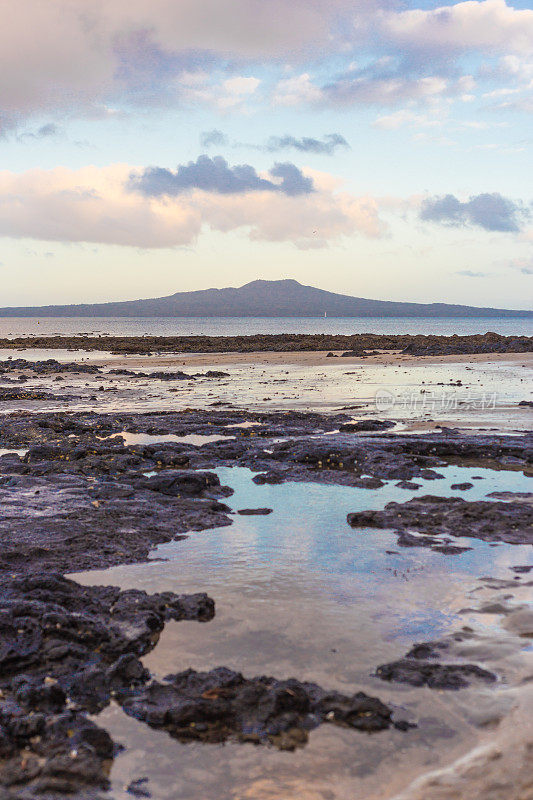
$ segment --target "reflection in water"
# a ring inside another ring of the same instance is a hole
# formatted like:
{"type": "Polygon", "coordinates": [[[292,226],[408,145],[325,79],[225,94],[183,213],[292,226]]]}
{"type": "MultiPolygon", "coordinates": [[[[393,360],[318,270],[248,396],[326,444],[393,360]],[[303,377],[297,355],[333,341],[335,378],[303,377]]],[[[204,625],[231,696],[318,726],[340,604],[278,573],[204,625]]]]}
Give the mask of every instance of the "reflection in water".
{"type": "Polygon", "coordinates": [[[217,615],[210,624],[168,623],[155,650],[143,660],[157,677],[191,667],[204,671],[223,664],[251,676],[263,673],[280,678],[295,677],[350,694],[361,689],[403,709],[403,713],[418,721],[418,728],[404,735],[392,730],[373,737],[326,727],[313,732],[308,746],[298,753],[281,753],[245,745],[181,745],[162,732],[152,730],[124,715],[117,707],[106,710],[99,719],[126,748],[113,767],[113,797],[126,798],[122,780],[148,776],[152,797],[167,800],[180,796],[200,800],[279,800],[345,800],[383,798],[415,776],[472,747],[479,735],[476,725],[489,709],[493,717],[506,708],[505,690],[475,687],[442,697],[439,692],[383,683],[372,675],[377,665],[402,655],[414,641],[435,638],[468,624],[480,637],[472,642],[470,660],[483,659],[483,664],[509,679],[513,668],[497,666],[510,652],[497,643],[498,617],[460,613],[462,608],[474,606],[480,575],[510,578],[509,566],[530,561],[530,548],[458,539],[473,549],[454,557],[419,548],[399,549],[393,533],[349,529],[346,513],[421,494],[462,495],[448,487],[476,475],[482,477],[465,496],[476,500],[497,489],[523,491],[528,484],[522,474],[450,467],[442,480],[427,482],[415,494],[390,485],[376,491],[306,483],[255,486],[249,469],[217,469],[221,481],[236,490],[227,502],[234,508],[271,507],[274,513],[266,517],[234,517],[233,526],[191,534],[187,540],[158,546],[151,564],[124,566],[77,576],[81,582],[116,584],[153,591],[168,590],[179,592],[207,591],[216,599],[217,615]]]}
{"type": "Polygon", "coordinates": [[[198,446],[219,441],[232,439],[235,437],[216,435],[202,435],[200,434],[178,435],[171,434],[153,435],[142,433],[131,433],[122,431],[107,437],[97,437],[104,441],[111,441],[119,437],[123,437],[125,446],[136,445],[146,445],[173,442],[198,446]]]}

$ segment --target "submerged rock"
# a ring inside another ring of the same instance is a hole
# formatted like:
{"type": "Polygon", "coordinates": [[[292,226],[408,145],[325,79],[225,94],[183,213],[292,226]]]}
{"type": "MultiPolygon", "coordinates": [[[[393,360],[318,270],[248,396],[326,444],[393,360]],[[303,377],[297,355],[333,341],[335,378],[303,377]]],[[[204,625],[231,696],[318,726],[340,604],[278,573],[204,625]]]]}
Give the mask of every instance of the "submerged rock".
{"type": "Polygon", "coordinates": [[[404,683],[417,687],[424,686],[435,689],[454,690],[467,687],[473,681],[479,681],[487,683],[493,683],[497,680],[496,675],[474,664],[439,663],[435,661],[449,650],[449,643],[444,641],[416,643],[404,658],[378,667],[375,674],[385,681],[404,683]]]}
{"type": "Polygon", "coordinates": [[[397,661],[382,665],[377,668],[376,675],[385,681],[404,683],[414,686],[419,687],[424,685],[434,689],[455,690],[469,686],[472,680],[478,680],[488,683],[493,683],[497,680],[494,674],[476,665],[470,664],[457,664],[423,663],[415,659],[404,658],[397,661]]]}
{"type": "Polygon", "coordinates": [[[408,725],[402,722],[395,723],[392,719],[392,710],[378,699],[360,692],[350,697],[334,692],[328,692],[311,683],[302,683],[294,679],[279,681],[271,677],[244,678],[241,674],[224,667],[218,667],[210,672],[200,673],[191,669],[166,678],[164,683],[154,681],[144,689],[125,699],[122,705],[125,712],[155,728],[163,728],[181,741],[198,740],[205,742],[222,742],[229,740],[259,744],[270,744],[284,750],[292,750],[306,744],[309,731],[326,722],[368,732],[381,731],[393,726],[405,729],[408,725]]]}

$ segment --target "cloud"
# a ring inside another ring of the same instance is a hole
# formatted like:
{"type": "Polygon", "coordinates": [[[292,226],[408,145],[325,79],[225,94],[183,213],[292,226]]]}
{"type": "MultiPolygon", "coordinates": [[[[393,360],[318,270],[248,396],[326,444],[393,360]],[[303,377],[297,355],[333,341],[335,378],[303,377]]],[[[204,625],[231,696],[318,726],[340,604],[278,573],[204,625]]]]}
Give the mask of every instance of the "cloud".
{"type": "Polygon", "coordinates": [[[313,180],[304,176],[300,169],[290,163],[277,163],[270,171],[270,177],[281,179],[279,183],[259,176],[254,167],[247,164],[230,167],[227,161],[221,156],[212,157],[202,155],[194,162],[179,166],[175,172],[162,167],[148,167],[139,174],[131,174],[128,183],[129,188],[147,196],[174,196],[195,189],[222,194],[239,194],[262,191],[280,192],[292,196],[313,192],[313,180]]]}
{"type": "Polygon", "coordinates": [[[0,172],[0,236],[66,242],[88,242],[145,248],[162,248],[194,244],[203,231],[209,229],[226,233],[237,231],[253,240],[293,242],[299,248],[324,247],[335,241],[358,233],[370,237],[379,237],[386,231],[378,213],[378,204],[372,197],[357,197],[342,191],[338,180],[324,173],[312,172],[302,177],[312,182],[315,191],[302,194],[292,193],[300,180],[299,171],[294,173],[291,165],[277,165],[271,174],[285,181],[288,191],[254,191],[227,193],[191,188],[185,193],[150,195],[128,189],[130,176],[143,174],[142,170],[126,164],[115,164],[101,168],[90,166],[75,171],[60,167],[50,170],[32,170],[24,173],[0,172]]]}
{"type": "Polygon", "coordinates": [[[41,126],[36,130],[22,133],[18,138],[22,140],[25,139],[43,139],[56,137],[61,134],[61,129],[54,123],[48,123],[41,126]]]}
{"type": "Polygon", "coordinates": [[[498,89],[483,96],[496,96],[511,92],[518,92],[522,87],[530,88],[533,80],[533,60],[530,55],[526,56],[511,54],[499,58],[496,64],[488,64],[481,68],[481,74],[485,77],[502,81],[511,80],[518,84],[518,87],[514,89],[498,89]]]}
{"type": "Polygon", "coordinates": [[[521,273],[525,275],[533,275],[533,257],[528,258],[520,258],[514,259],[509,262],[509,266],[513,269],[517,270],[521,273]]]}
{"type": "Polygon", "coordinates": [[[482,272],[478,272],[470,270],[459,270],[455,274],[462,276],[474,278],[479,278],[488,277],[491,273],[482,272]]]}
{"type": "Polygon", "coordinates": [[[225,146],[229,144],[228,137],[221,131],[217,129],[214,129],[209,131],[205,131],[200,134],[200,142],[202,147],[207,148],[213,146],[225,146]]]}
{"type": "Polygon", "coordinates": [[[373,123],[373,127],[388,130],[396,130],[406,125],[418,128],[437,127],[442,124],[442,119],[429,117],[423,114],[419,114],[406,109],[401,109],[388,115],[384,115],[376,119],[373,123]]]}
{"type": "Polygon", "coordinates": [[[226,75],[226,99],[241,97],[254,90],[257,78],[235,75],[239,64],[264,63],[282,64],[288,59],[295,64],[315,54],[318,47],[325,53],[338,51],[343,41],[341,20],[348,29],[351,14],[367,16],[381,0],[268,0],[205,0],[200,4],[195,0],[47,0],[26,0],[18,4],[1,0],[2,22],[0,29],[0,71],[11,78],[0,87],[0,104],[3,127],[15,126],[29,116],[55,111],[79,114],[94,113],[111,106],[131,102],[149,106],[169,97],[179,101],[181,94],[181,77],[192,72],[212,72],[216,68],[226,75]]]}
{"type": "MultiPolygon", "coordinates": [[[[271,81],[275,85],[272,93],[273,105],[290,107],[302,104],[372,104],[395,105],[411,101],[430,102],[437,97],[449,97],[469,90],[461,86],[461,57],[526,58],[533,48],[533,9],[516,9],[502,0],[469,0],[435,8],[407,8],[398,0],[249,0],[123,0],[24,0],[23,4],[0,0],[2,23],[0,30],[0,71],[10,78],[0,86],[1,130],[22,126],[29,117],[47,115],[106,117],[130,107],[180,106],[207,102],[222,111],[245,110],[271,81]],[[373,54],[372,64],[334,74],[341,62],[359,58],[363,64],[373,54]],[[318,81],[307,71],[312,63],[322,77],[318,81]],[[294,68],[294,75],[280,71],[294,68]]],[[[502,66],[512,80],[523,80],[528,70],[510,61],[502,66]]]]}
{"type": "Polygon", "coordinates": [[[426,63],[414,64],[404,59],[390,56],[378,59],[362,67],[353,64],[349,69],[321,87],[321,97],[323,102],[339,106],[357,104],[387,106],[396,106],[406,103],[434,104],[444,98],[464,95],[474,88],[474,80],[470,74],[452,78],[446,74],[427,74],[428,67],[426,63]]]}
{"type": "Polygon", "coordinates": [[[273,177],[282,179],[280,184],[273,184],[276,189],[290,196],[295,196],[303,194],[308,194],[314,190],[312,179],[303,175],[302,171],[293,164],[289,162],[277,162],[269,172],[273,177]]]}
{"type": "Polygon", "coordinates": [[[176,101],[191,105],[206,104],[222,112],[238,111],[246,112],[250,109],[253,96],[262,81],[252,76],[236,76],[222,81],[218,71],[214,69],[213,74],[207,71],[197,70],[180,74],[177,80],[172,83],[172,90],[167,102],[176,101]]]}
{"type": "Polygon", "coordinates": [[[269,139],[265,147],[267,151],[273,152],[286,149],[294,149],[301,152],[332,155],[339,148],[350,148],[349,144],[343,136],[337,133],[326,134],[322,139],[307,137],[298,138],[288,135],[278,137],[274,136],[269,139]]]}
{"type": "Polygon", "coordinates": [[[475,81],[472,75],[466,74],[459,76],[438,65],[425,61],[418,63],[405,58],[405,54],[400,55],[394,54],[370,60],[362,66],[353,62],[346,70],[319,84],[307,73],[280,81],[274,88],[272,101],[275,105],[292,106],[307,105],[340,107],[355,105],[397,106],[416,103],[429,105],[455,97],[471,99],[475,81]]]}
{"type": "Polygon", "coordinates": [[[376,22],[378,30],[383,38],[407,51],[417,51],[447,58],[454,54],[477,51],[491,55],[496,51],[530,53],[533,46],[533,9],[515,9],[503,0],[467,0],[453,5],[445,5],[428,10],[414,9],[397,12],[383,11],[379,13],[376,22]]]}
{"type": "Polygon", "coordinates": [[[229,138],[221,131],[217,129],[201,132],[200,143],[206,149],[213,146],[230,146],[234,148],[246,148],[270,153],[293,149],[297,151],[311,154],[332,155],[340,148],[350,149],[348,142],[340,133],[325,134],[321,139],[310,137],[296,137],[288,134],[281,136],[272,136],[263,144],[255,144],[247,142],[230,142],[229,138]]]}
{"type": "Polygon", "coordinates": [[[316,104],[324,100],[324,95],[320,87],[313,83],[310,73],[302,73],[302,74],[285,79],[278,82],[274,90],[272,101],[274,105],[288,106],[289,107],[304,104],[316,104]]]}
{"type": "Polygon", "coordinates": [[[355,15],[349,52],[356,58],[345,70],[320,81],[306,72],[278,81],[273,94],[273,102],[278,105],[295,106],[304,104],[346,106],[358,104],[366,105],[397,106],[416,103],[426,105],[456,97],[468,101],[472,100],[477,81],[471,72],[478,74],[481,80],[496,80],[509,79],[516,83],[530,81],[530,55],[533,50],[533,9],[515,9],[503,0],[469,0],[451,5],[442,5],[436,8],[398,11],[398,3],[382,4],[374,14],[363,17],[355,15]],[[489,63],[498,55],[501,61],[495,70],[489,63]],[[488,58],[489,64],[480,66],[481,58],[488,58]]]}
{"type": "Polygon", "coordinates": [[[521,230],[524,219],[528,217],[529,213],[523,204],[514,202],[498,193],[484,193],[471,197],[467,202],[462,202],[452,194],[424,199],[420,213],[420,218],[425,221],[435,222],[453,226],[461,226],[472,225],[480,227],[488,231],[517,232],[521,230]]]}

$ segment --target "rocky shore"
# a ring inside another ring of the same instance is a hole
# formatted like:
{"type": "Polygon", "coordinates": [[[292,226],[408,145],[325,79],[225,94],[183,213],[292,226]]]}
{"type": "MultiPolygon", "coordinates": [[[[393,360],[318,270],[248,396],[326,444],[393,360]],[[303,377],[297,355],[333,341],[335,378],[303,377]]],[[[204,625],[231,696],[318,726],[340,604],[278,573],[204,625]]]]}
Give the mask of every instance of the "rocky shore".
{"type": "MultiPolygon", "coordinates": [[[[213,470],[221,466],[245,466],[254,470],[258,484],[309,481],[374,489],[391,480],[410,488],[416,479],[438,481],[449,464],[484,465],[533,474],[533,435],[463,435],[445,429],[422,435],[394,434],[389,423],[378,419],[357,424],[345,413],[327,415],[294,411],[258,413],[213,409],[164,413],[11,412],[0,419],[0,447],[24,452],[0,455],[0,798],[66,797],[91,798],[105,796],[112,761],[120,746],[89,717],[115,702],[133,717],[182,741],[253,743],[291,750],[305,746],[310,732],[321,723],[352,729],[355,735],[394,728],[408,734],[416,721],[378,698],[359,692],[351,697],[298,679],[281,680],[271,676],[246,677],[222,666],[207,673],[188,670],[157,681],[142,664],[141,657],[154,648],[168,619],[207,622],[215,615],[215,600],[204,594],[149,593],[106,586],[83,587],[65,577],[66,573],[146,561],[153,547],[197,531],[232,525],[231,487],[223,486],[213,470]],[[161,437],[161,442],[126,445],[124,433],[161,437]],[[201,445],[163,439],[192,436],[220,436],[201,445]]],[[[523,499],[479,502],[427,496],[377,510],[350,514],[349,524],[359,528],[393,528],[402,546],[427,546],[453,555],[452,537],[460,536],[514,544],[532,544],[533,507],[523,499]]],[[[445,646],[435,642],[420,646],[401,660],[375,667],[381,679],[440,689],[459,689],[477,680],[490,685],[499,677],[483,667],[454,659],[445,646]]],[[[240,509],[243,514],[267,514],[269,509],[240,509]]],[[[49,367],[36,363],[30,369],[44,375],[49,367]]]]}
{"type": "Polygon", "coordinates": [[[374,351],[394,351],[413,356],[429,356],[504,353],[533,353],[533,337],[521,336],[506,336],[491,332],[477,335],[383,335],[371,333],[348,335],[310,334],[263,334],[240,336],[180,336],[168,337],[154,336],[132,337],[79,335],[75,336],[31,336],[0,339],[0,349],[22,349],[26,348],[98,351],[121,354],[180,353],[229,353],[346,351],[346,355],[363,357],[374,351]]]}

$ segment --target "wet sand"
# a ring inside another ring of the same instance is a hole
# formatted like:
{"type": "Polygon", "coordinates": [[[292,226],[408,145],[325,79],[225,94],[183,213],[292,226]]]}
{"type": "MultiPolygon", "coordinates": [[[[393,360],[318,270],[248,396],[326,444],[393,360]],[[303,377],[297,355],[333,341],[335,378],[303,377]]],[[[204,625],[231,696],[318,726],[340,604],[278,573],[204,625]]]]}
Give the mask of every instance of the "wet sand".
{"type": "Polygon", "coordinates": [[[20,399],[0,403],[0,413],[19,409],[76,410],[97,409],[102,412],[120,410],[151,411],[164,407],[168,409],[205,408],[215,402],[254,411],[299,409],[332,413],[341,410],[357,418],[375,415],[398,422],[398,430],[421,431],[430,430],[438,424],[469,430],[482,429],[521,431],[531,429],[532,409],[518,404],[533,399],[533,354],[503,354],[431,357],[394,356],[387,354],[365,358],[327,358],[324,353],[251,353],[130,356],[49,350],[10,351],[0,351],[0,368],[7,357],[36,361],[53,358],[62,363],[77,362],[102,371],[95,375],[54,372],[41,376],[24,369],[9,374],[15,381],[25,374],[24,390],[54,391],[59,402],[25,402],[21,392],[20,399]],[[164,381],[110,373],[119,369],[148,373],[155,371],[195,373],[223,369],[228,374],[225,378],[164,381]],[[60,393],[76,397],[68,402],[61,402],[60,393]]]}
{"type": "MultiPolygon", "coordinates": [[[[228,353],[152,354],[148,356],[129,355],[123,360],[113,359],[113,363],[128,364],[131,368],[149,363],[155,367],[195,366],[256,365],[278,366],[287,364],[302,367],[328,366],[332,367],[337,363],[323,351],[295,352],[272,352],[257,351],[246,353],[228,353]]],[[[337,358],[342,358],[341,366],[345,364],[396,366],[423,367],[447,364],[468,364],[473,363],[478,365],[487,363],[504,364],[520,364],[527,368],[533,368],[533,353],[454,354],[435,356],[415,356],[404,354],[400,351],[384,351],[376,355],[342,357],[342,351],[332,351],[337,358]]],[[[97,356],[93,356],[94,363],[106,364],[108,359],[100,360],[97,356]]]]}

